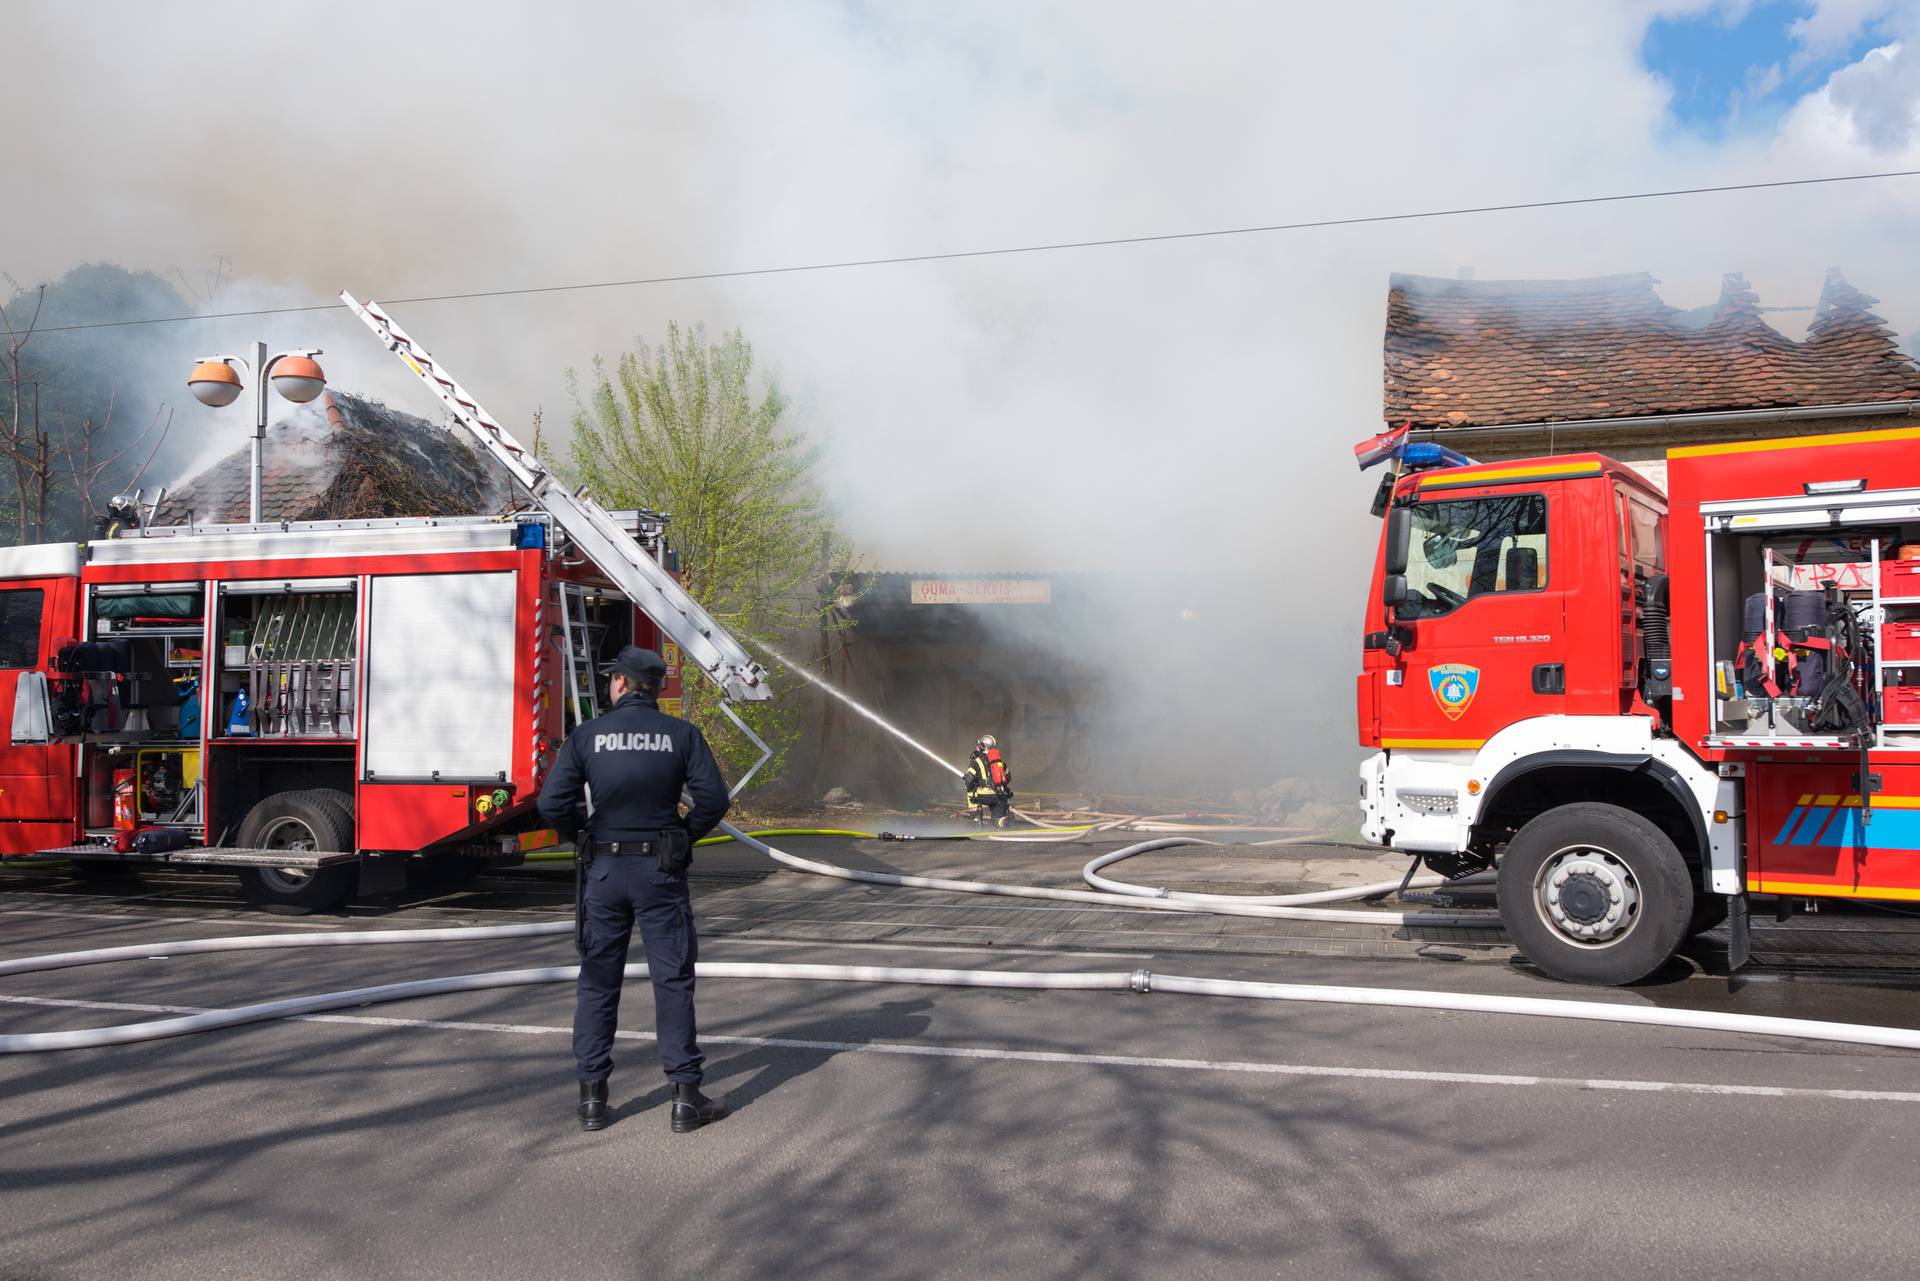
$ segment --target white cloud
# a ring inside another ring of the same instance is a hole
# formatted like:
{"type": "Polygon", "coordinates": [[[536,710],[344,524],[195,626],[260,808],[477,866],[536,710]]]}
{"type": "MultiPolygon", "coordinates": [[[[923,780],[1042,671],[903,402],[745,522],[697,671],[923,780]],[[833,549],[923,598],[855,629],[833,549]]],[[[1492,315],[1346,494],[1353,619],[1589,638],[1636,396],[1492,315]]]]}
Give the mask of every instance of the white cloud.
{"type": "Polygon", "coordinates": [[[1741,88],[1730,92],[1726,124],[1729,129],[1738,127],[1743,109],[1749,104],[1763,101],[1779,90],[1784,78],[1780,64],[1775,63],[1765,67],[1753,66],[1748,68],[1741,88]]]}
{"type": "Polygon", "coordinates": [[[1871,151],[1882,153],[1906,151],[1914,140],[1916,121],[1920,116],[1920,60],[1900,44],[1892,44],[1870,51],[1862,59],[1832,74],[1825,87],[1826,98],[1834,110],[1844,115],[1856,140],[1871,151]]]}
{"type": "Polygon", "coordinates": [[[1789,24],[1788,31],[1798,47],[1791,61],[1793,68],[1798,70],[1841,53],[1851,45],[1870,24],[1889,16],[1902,7],[1900,0],[1811,0],[1811,10],[1807,15],[1789,24]]]}

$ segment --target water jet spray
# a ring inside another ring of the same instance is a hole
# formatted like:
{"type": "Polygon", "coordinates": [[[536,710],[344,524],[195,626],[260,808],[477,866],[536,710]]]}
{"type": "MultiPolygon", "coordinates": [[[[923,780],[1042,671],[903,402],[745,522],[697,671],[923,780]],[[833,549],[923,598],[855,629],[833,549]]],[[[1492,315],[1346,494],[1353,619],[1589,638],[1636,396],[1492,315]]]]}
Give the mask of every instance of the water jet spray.
{"type": "Polygon", "coordinates": [[[770,657],[814,686],[836,699],[931,760],[956,777],[965,777],[965,771],[951,764],[900,728],[860,702],[763,642],[754,642],[770,657]]]}

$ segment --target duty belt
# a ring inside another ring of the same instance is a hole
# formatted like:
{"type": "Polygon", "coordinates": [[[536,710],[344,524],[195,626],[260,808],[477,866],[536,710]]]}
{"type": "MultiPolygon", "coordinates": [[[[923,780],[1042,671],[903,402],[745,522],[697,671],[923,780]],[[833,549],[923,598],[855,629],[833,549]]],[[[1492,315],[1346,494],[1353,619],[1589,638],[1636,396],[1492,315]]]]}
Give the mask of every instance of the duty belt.
{"type": "Polygon", "coordinates": [[[653,856],[656,852],[656,839],[651,838],[643,840],[633,840],[608,842],[594,841],[592,847],[594,856],[606,855],[611,857],[632,856],[653,856]]]}

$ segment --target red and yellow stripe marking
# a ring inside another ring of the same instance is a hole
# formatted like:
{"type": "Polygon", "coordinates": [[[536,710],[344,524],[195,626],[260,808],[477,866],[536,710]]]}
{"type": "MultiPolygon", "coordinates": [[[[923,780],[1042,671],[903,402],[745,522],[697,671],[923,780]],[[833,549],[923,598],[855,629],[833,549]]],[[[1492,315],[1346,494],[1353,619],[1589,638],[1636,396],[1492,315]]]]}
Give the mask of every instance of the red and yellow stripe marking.
{"type": "Polygon", "coordinates": [[[1423,475],[1419,483],[1422,490],[1488,484],[1514,483],[1522,481],[1572,478],[1599,475],[1602,467],[1596,462],[1570,464],[1566,463],[1483,469],[1469,472],[1440,472],[1423,475]]]}
{"type": "MultiPolygon", "coordinates": [[[[1858,808],[1862,806],[1862,797],[1858,794],[1845,795],[1839,794],[1803,794],[1798,801],[1799,806],[1858,808]]],[[[1873,809],[1920,809],[1920,796],[1876,796],[1873,800],[1873,809]]]]}
{"type": "Polygon", "coordinates": [[[1749,876],[1747,883],[1748,890],[1754,892],[1814,897],[1837,897],[1907,901],[1920,901],[1920,888],[1855,885],[1826,882],[1806,882],[1769,879],[1749,876]]]}
{"type": "Polygon", "coordinates": [[[1674,447],[1667,451],[1667,459],[1729,455],[1753,452],[1766,452],[1836,445],[1866,444],[1900,440],[1920,439],[1920,428],[1897,428],[1846,433],[1674,447]]]}

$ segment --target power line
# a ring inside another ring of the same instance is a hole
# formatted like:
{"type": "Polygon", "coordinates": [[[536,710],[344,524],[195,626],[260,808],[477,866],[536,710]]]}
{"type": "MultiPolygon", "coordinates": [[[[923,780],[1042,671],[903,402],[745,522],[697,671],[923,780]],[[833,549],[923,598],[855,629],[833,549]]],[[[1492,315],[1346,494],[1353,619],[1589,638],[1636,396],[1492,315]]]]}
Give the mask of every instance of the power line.
{"type": "MultiPolygon", "coordinates": [[[[524,296],[923,263],[1285,232],[1724,193],[1894,179],[1920,176],[1920,169],[1755,182],[1328,219],[1262,225],[847,260],[530,287],[488,290],[384,299],[383,306],[524,296]]],[[[316,312],[340,308],[340,302],[296,306],[41,327],[42,333],[316,312]]]]}

